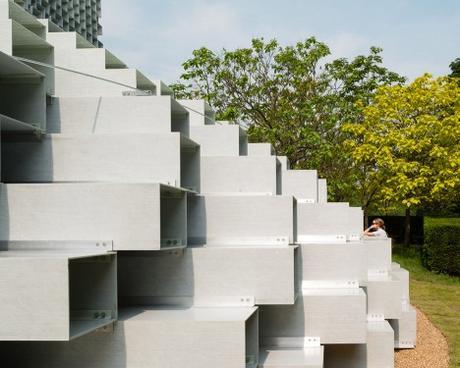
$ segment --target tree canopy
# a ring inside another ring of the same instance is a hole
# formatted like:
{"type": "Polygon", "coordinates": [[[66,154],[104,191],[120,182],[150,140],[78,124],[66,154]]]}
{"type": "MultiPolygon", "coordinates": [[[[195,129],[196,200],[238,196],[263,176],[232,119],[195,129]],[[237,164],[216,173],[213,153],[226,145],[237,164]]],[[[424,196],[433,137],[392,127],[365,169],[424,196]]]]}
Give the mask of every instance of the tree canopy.
{"type": "Polygon", "coordinates": [[[356,171],[360,173],[356,183],[365,205],[372,199],[379,198],[379,203],[388,203],[405,208],[409,214],[411,209],[439,202],[447,202],[455,198],[460,186],[460,85],[448,77],[434,79],[427,73],[406,86],[383,86],[379,88],[372,103],[363,107],[363,117],[362,121],[344,124],[343,129],[350,136],[344,143],[344,147],[350,152],[356,171]]]}
{"type": "Polygon", "coordinates": [[[362,109],[356,102],[366,105],[370,103],[379,86],[404,83],[404,78],[384,67],[381,55],[381,49],[372,47],[368,55],[358,56],[351,60],[343,58],[329,61],[330,51],[327,45],[312,37],[293,46],[282,46],[275,40],[253,39],[250,47],[216,53],[206,48],[195,50],[192,58],[183,63],[184,71],[180,81],[172,86],[177,98],[203,98],[212,106],[220,120],[231,120],[248,128],[248,135],[252,142],[268,141],[273,144],[278,154],[287,156],[293,168],[318,169],[320,175],[328,179],[331,198],[335,200],[348,200],[354,185],[354,175],[349,157],[343,154],[341,146],[347,135],[340,127],[346,122],[362,120],[362,109]]]}

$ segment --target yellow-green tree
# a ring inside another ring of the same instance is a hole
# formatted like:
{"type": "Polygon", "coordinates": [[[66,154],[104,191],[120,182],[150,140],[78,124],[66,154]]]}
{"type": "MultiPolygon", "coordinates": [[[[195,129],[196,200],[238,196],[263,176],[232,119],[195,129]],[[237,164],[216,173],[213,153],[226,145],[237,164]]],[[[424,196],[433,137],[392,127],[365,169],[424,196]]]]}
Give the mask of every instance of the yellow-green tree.
{"type": "Polygon", "coordinates": [[[407,86],[388,86],[380,87],[372,104],[363,108],[363,121],[346,124],[343,128],[350,138],[344,144],[351,155],[358,175],[356,183],[361,194],[364,210],[368,208],[372,201],[385,201],[406,208],[406,223],[405,244],[409,242],[411,210],[435,202],[449,201],[454,197],[460,186],[460,85],[448,76],[435,79],[427,73],[407,86]]]}

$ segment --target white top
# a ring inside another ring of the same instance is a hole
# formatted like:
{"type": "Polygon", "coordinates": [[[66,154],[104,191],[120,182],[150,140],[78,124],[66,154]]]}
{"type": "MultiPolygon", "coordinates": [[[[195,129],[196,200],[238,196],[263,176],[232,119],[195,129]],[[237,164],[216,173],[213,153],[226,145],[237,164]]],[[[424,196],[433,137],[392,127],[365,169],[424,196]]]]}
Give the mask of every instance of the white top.
{"type": "Polygon", "coordinates": [[[386,231],[381,228],[377,228],[373,233],[372,231],[373,236],[381,238],[386,238],[388,237],[386,231]]]}

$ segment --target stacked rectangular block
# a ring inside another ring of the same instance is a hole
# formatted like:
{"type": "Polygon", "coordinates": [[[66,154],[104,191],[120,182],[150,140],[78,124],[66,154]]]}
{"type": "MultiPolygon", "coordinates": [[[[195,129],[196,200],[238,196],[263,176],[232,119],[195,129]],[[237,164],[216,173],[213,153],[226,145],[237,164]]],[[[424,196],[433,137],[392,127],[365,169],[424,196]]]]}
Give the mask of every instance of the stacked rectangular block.
{"type": "MultiPolygon", "coordinates": [[[[199,367],[217,365],[224,367],[331,367],[338,366],[387,367],[392,365],[392,347],[411,347],[415,343],[414,312],[409,305],[407,272],[392,264],[390,242],[362,242],[359,238],[362,227],[362,212],[345,204],[328,203],[326,183],[312,170],[290,170],[287,158],[276,157],[269,143],[249,144],[244,130],[227,122],[215,122],[213,112],[204,101],[174,101],[163,83],[151,81],[105,50],[92,48],[75,33],[59,32],[51,23],[38,23],[11,2],[0,1],[1,26],[10,33],[0,40],[0,60],[9,79],[21,73],[38,81],[41,93],[0,107],[3,137],[2,148],[2,181],[0,209],[2,250],[0,254],[1,289],[4,296],[1,325],[7,333],[0,335],[0,349],[12,365],[42,367],[199,367]],[[64,71],[43,73],[37,65],[21,63],[14,58],[27,50],[28,59],[38,60],[31,46],[44,47],[52,61],[87,75],[64,71]],[[33,26],[42,34],[22,45],[33,26]],[[50,290],[43,293],[24,292],[47,283],[50,290]],[[26,303],[30,309],[18,310],[16,305],[26,303]],[[30,108],[36,104],[44,108],[37,112],[30,108]],[[32,125],[35,117],[41,117],[39,125],[32,125]],[[56,326],[47,332],[42,325],[56,326]]],[[[0,82],[5,94],[16,84],[0,82]]]]}
{"type": "MultiPolygon", "coordinates": [[[[7,136],[4,143],[5,167],[3,175],[5,181],[23,184],[7,184],[2,191],[2,222],[5,226],[2,236],[9,248],[3,255],[13,259],[27,257],[29,253],[11,251],[19,241],[41,257],[52,257],[35,244],[53,239],[53,254],[60,253],[63,245],[77,240],[85,243],[86,239],[110,239],[111,248],[119,251],[118,255],[129,257],[123,250],[146,251],[183,248],[187,243],[186,192],[181,185],[198,192],[200,188],[200,147],[188,137],[188,118],[186,110],[168,96],[160,96],[153,83],[135,73],[130,76],[116,58],[104,50],[80,49],[77,34],[55,33],[47,29],[46,39],[51,42],[54,55],[61,66],[96,76],[114,78],[119,84],[112,84],[88,76],[56,74],[53,97],[47,107],[48,127],[46,134],[39,140],[29,136],[7,136]],[[123,97],[127,89],[142,87],[139,82],[147,85],[155,97],[123,97]],[[38,208],[41,216],[35,217],[38,208]]],[[[88,329],[78,334],[79,338],[67,344],[41,343],[2,344],[12,364],[23,366],[80,366],[82,360],[97,366],[134,366],[145,365],[206,366],[218,356],[227,367],[245,365],[246,356],[251,356],[254,363],[258,354],[257,309],[250,306],[241,308],[205,309],[183,305],[179,307],[164,307],[148,304],[141,308],[121,305],[119,321],[114,330],[105,328],[88,336],[79,336],[92,331],[88,329]],[[166,352],[174,347],[185,327],[190,332],[184,336],[182,347],[189,345],[190,355],[186,351],[176,359],[166,352]],[[140,338],[149,341],[159,340],[156,352],[133,343],[140,338]],[[118,353],[118,341],[126,341],[129,357],[122,358],[118,353]],[[106,354],[103,358],[93,354],[94,341],[101,343],[106,354]],[[202,355],[212,344],[216,357],[202,355]],[[139,359],[130,360],[132,349],[138,349],[139,359]],[[86,351],[77,357],[70,353],[80,347],[86,351]],[[141,321],[142,326],[137,335],[131,335],[141,321]],[[166,335],[158,332],[160,326],[165,327],[166,335]],[[25,355],[16,351],[30,352],[25,355]]],[[[40,338],[28,335],[24,338],[5,338],[5,340],[58,340],[45,332],[40,338]]],[[[69,316],[69,307],[56,300],[56,308],[63,308],[63,316],[69,316]]],[[[104,321],[109,317],[105,311],[95,311],[89,318],[104,316],[104,321]]],[[[35,307],[41,300],[32,295],[20,303],[32,301],[35,307]]],[[[70,332],[63,339],[74,339],[77,335],[70,332]]],[[[39,276],[36,283],[44,282],[39,276]]]]}

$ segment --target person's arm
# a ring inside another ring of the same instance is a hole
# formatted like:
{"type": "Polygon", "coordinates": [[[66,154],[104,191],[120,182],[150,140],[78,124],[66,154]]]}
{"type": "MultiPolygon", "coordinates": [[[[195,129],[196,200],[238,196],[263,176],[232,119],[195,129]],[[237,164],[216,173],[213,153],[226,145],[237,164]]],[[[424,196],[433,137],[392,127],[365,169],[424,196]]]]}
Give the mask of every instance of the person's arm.
{"type": "Polygon", "coordinates": [[[375,236],[375,235],[372,231],[376,226],[374,225],[372,225],[366,229],[363,233],[363,235],[368,236],[375,236]]]}

